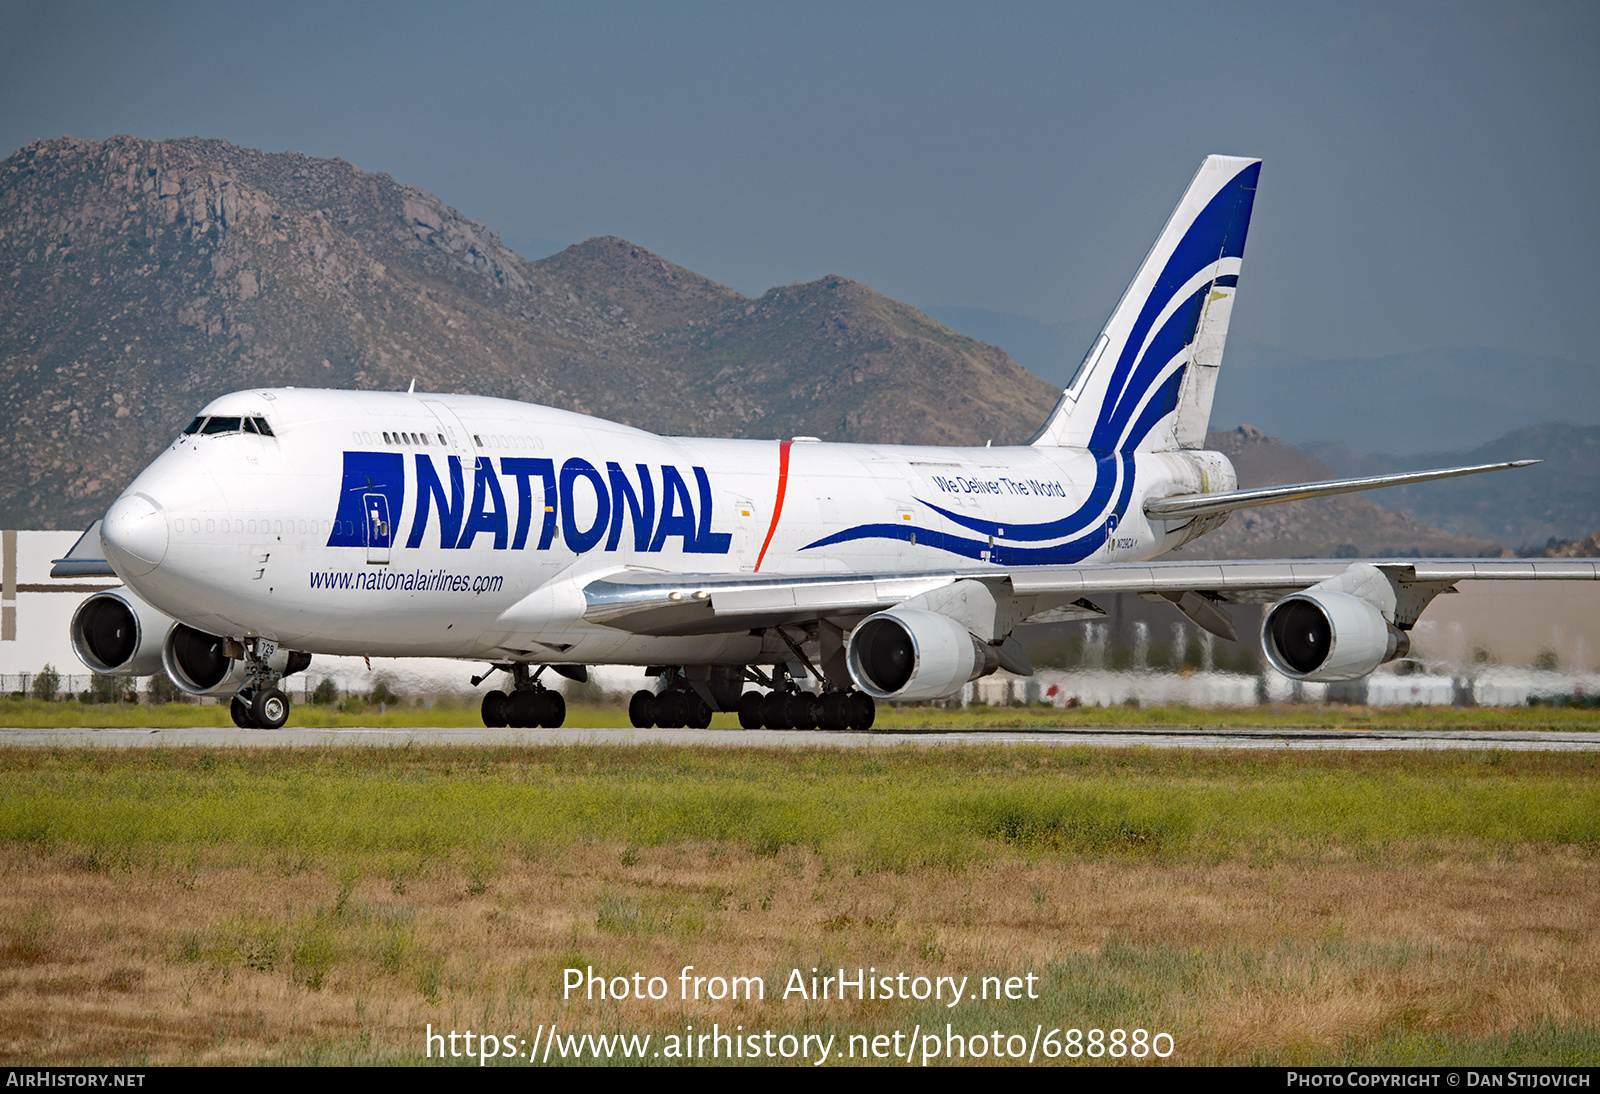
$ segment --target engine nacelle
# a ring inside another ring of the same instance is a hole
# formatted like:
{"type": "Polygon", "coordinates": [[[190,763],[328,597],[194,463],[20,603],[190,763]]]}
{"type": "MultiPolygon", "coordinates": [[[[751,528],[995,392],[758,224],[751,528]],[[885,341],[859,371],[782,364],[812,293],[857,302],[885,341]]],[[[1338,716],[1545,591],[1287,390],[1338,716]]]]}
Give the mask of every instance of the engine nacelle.
{"type": "Polygon", "coordinates": [[[1000,666],[997,652],[971,634],[963,625],[946,616],[920,609],[894,608],[869,617],[854,629],[848,642],[847,661],[851,677],[862,690],[875,699],[910,701],[945,698],[971,680],[993,672],[1000,666]]]}
{"type": "Polygon", "coordinates": [[[176,623],[172,618],[149,605],[126,589],[120,587],[97,593],[85,600],[75,612],[69,626],[70,641],[79,659],[94,672],[110,675],[146,676],[159,673],[163,666],[162,650],[168,633],[176,623]]]}
{"type": "Polygon", "coordinates": [[[207,634],[185,624],[177,624],[171,628],[162,649],[162,662],[168,675],[176,686],[191,695],[231,694],[243,685],[247,675],[244,663],[228,657],[226,639],[207,634]]]}
{"type": "Polygon", "coordinates": [[[1278,671],[1294,679],[1317,681],[1348,681],[1366,676],[1380,665],[1409,653],[1409,637],[1387,621],[1377,607],[1359,597],[1336,591],[1314,589],[1288,596],[1270,608],[1263,618],[1262,645],[1267,658],[1278,671]]]}

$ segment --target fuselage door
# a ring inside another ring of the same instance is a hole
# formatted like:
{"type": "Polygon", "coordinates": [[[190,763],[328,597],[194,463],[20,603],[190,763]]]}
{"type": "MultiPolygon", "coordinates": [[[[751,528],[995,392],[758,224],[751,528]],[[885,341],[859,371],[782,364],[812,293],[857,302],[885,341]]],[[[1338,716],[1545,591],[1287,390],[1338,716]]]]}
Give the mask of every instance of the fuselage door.
{"type": "Polygon", "coordinates": [[[469,473],[476,466],[477,448],[471,435],[452,409],[442,403],[430,400],[424,400],[423,404],[437,419],[442,430],[442,436],[448,449],[461,458],[462,465],[469,473]]]}
{"type": "Polygon", "coordinates": [[[388,565],[393,535],[387,496],[380,493],[365,493],[363,501],[366,527],[367,559],[369,564],[388,565]]]}
{"type": "Polygon", "coordinates": [[[761,523],[757,508],[751,500],[745,497],[734,497],[735,522],[734,527],[733,556],[738,560],[741,572],[753,572],[766,527],[761,523]]]}

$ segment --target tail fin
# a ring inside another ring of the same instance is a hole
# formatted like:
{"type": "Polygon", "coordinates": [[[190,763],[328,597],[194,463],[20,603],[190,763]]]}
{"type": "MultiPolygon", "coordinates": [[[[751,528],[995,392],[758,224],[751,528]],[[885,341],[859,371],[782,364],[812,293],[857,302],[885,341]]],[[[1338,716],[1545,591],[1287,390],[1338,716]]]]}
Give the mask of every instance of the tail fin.
{"type": "Polygon", "coordinates": [[[1079,447],[1101,452],[1202,448],[1233,302],[1261,161],[1212,155],[1206,159],[1102,331],[1032,444],[1079,447]]]}

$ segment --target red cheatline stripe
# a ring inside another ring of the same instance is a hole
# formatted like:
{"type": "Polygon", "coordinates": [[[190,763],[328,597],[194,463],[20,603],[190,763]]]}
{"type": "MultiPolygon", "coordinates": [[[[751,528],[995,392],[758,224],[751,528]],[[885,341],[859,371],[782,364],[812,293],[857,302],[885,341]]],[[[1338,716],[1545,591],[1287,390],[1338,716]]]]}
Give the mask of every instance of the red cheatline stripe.
{"type": "Polygon", "coordinates": [[[753,571],[759,572],[763,560],[774,534],[782,512],[786,491],[791,441],[781,441],[779,451],[779,470],[777,490],[770,525],[753,571]]]}

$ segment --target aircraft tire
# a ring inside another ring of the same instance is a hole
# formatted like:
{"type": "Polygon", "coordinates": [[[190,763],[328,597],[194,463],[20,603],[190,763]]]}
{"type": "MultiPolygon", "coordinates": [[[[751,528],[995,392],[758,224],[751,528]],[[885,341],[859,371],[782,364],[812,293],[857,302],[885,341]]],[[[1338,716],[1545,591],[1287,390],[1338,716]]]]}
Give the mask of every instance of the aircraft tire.
{"type": "Polygon", "coordinates": [[[258,728],[251,717],[249,701],[243,696],[236,694],[230,702],[230,715],[235,725],[242,729],[251,729],[258,728]]]}
{"type": "Polygon", "coordinates": [[[635,728],[644,729],[652,728],[655,724],[657,712],[656,694],[647,690],[639,690],[630,699],[628,711],[631,725],[635,728]]]}
{"type": "Polygon", "coordinates": [[[690,692],[686,694],[688,710],[685,723],[688,728],[705,729],[709,727],[713,712],[710,706],[696,693],[690,692]]]}
{"type": "Polygon", "coordinates": [[[792,724],[789,720],[790,708],[786,703],[784,693],[774,692],[767,695],[763,704],[763,724],[764,728],[780,730],[792,728],[792,724]]]}
{"type": "Polygon", "coordinates": [[[852,713],[852,704],[848,693],[835,689],[825,694],[822,699],[823,715],[819,723],[821,729],[831,731],[840,731],[849,727],[852,713]]]}
{"type": "Polygon", "coordinates": [[[657,711],[656,724],[662,728],[673,729],[684,728],[687,718],[687,705],[685,693],[675,689],[663,693],[657,697],[657,711]]]}
{"type": "Polygon", "coordinates": [[[560,728],[564,721],[566,710],[564,698],[560,692],[552,690],[547,690],[541,694],[539,725],[544,728],[560,728]]]}
{"type": "Polygon", "coordinates": [[[762,727],[763,696],[760,692],[750,691],[743,694],[740,699],[737,708],[740,726],[745,729],[757,729],[762,727]]]}
{"type": "Polygon", "coordinates": [[[794,706],[793,728],[798,730],[813,731],[817,729],[822,717],[822,701],[820,697],[805,693],[801,693],[795,697],[794,706]]]}
{"type": "Polygon", "coordinates": [[[875,720],[875,705],[874,700],[863,692],[857,691],[849,693],[853,711],[849,728],[856,731],[865,731],[871,728],[875,720]]]}
{"type": "Polygon", "coordinates": [[[290,702],[286,694],[276,687],[263,689],[255,694],[250,703],[250,712],[252,720],[260,729],[275,730],[282,728],[288,720],[290,709],[290,702]]]}
{"type": "Polygon", "coordinates": [[[507,712],[508,695],[500,691],[494,690],[485,695],[481,705],[481,714],[484,725],[490,728],[503,728],[508,725],[507,712]]]}
{"type": "Polygon", "coordinates": [[[540,707],[539,692],[529,689],[519,689],[511,695],[506,706],[507,723],[510,728],[532,728],[539,725],[540,707]]]}

